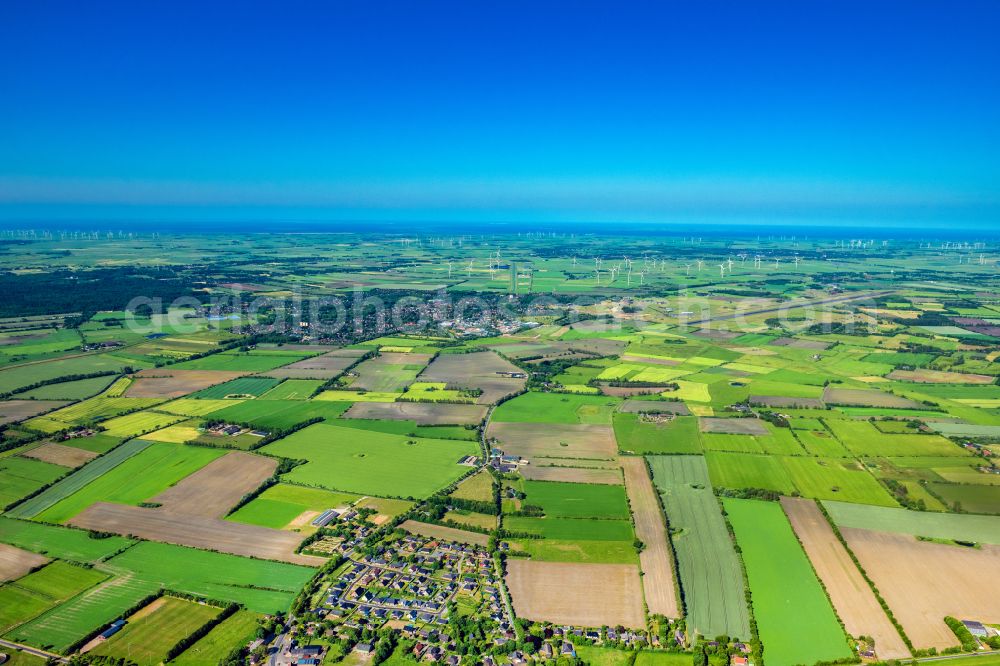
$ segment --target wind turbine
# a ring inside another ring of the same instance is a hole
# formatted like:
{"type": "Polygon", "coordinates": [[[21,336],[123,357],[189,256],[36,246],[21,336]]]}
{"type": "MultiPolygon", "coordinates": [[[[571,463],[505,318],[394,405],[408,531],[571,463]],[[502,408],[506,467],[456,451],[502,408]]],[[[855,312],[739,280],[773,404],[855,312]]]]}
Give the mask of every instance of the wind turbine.
{"type": "Polygon", "coordinates": [[[726,264],[725,263],[721,263],[719,264],[720,272],[720,278],[724,277],[726,268],[726,264]]]}
{"type": "Polygon", "coordinates": [[[686,272],[687,275],[691,274],[690,273],[691,264],[685,264],[686,272]]]}

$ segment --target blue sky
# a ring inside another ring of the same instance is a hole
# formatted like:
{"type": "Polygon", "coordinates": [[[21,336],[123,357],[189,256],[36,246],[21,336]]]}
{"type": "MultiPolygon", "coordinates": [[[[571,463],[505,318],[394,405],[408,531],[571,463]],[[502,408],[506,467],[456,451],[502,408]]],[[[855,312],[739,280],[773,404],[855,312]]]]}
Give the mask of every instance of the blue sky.
{"type": "Polygon", "coordinates": [[[548,221],[865,223],[996,226],[1000,203],[1000,4],[995,1],[632,2],[182,2],[60,2],[9,0],[0,6],[0,219],[168,219],[548,221]]]}

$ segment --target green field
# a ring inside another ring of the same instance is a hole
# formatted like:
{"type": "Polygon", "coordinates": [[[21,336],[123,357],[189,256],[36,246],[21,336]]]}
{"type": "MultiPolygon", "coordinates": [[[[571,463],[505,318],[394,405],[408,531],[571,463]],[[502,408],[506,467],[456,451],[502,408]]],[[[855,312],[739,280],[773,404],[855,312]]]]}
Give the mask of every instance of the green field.
{"type": "Polygon", "coordinates": [[[728,519],[735,532],[749,580],[753,610],[762,644],[765,663],[771,666],[788,666],[850,658],[852,653],[842,628],[808,560],[778,503],[727,498],[723,500],[728,519]]]}
{"type": "Polygon", "coordinates": [[[638,414],[618,412],[614,414],[613,423],[619,450],[642,454],[652,454],[669,453],[692,454],[701,453],[701,440],[697,418],[692,416],[678,416],[663,424],[649,423],[643,422],[638,414]]]}
{"type": "Polygon", "coordinates": [[[533,559],[542,561],[601,564],[638,564],[638,555],[631,541],[596,541],[541,539],[530,539],[520,540],[514,539],[509,542],[513,551],[526,553],[533,559]]]}
{"type": "Polygon", "coordinates": [[[928,488],[950,505],[959,507],[963,511],[972,513],[989,514],[1000,514],[1000,486],[994,485],[984,485],[941,483],[930,483],[928,488]]]}
{"type": "Polygon", "coordinates": [[[850,459],[834,458],[818,458],[802,456],[781,456],[747,453],[718,452],[712,451],[705,454],[713,486],[736,489],[755,488],[771,490],[785,494],[797,492],[807,497],[821,499],[834,499],[887,506],[896,506],[895,502],[877,480],[858,463],[850,459]]]}
{"type": "Polygon", "coordinates": [[[257,629],[259,615],[250,611],[240,610],[217,625],[208,633],[171,662],[180,666],[200,666],[204,664],[217,664],[223,659],[235,648],[246,644],[254,637],[257,629]]]}
{"type": "Polygon", "coordinates": [[[122,537],[114,536],[102,538],[93,538],[87,531],[58,526],[42,524],[0,516],[0,541],[27,550],[58,558],[83,562],[93,562],[107,557],[134,542],[122,537]]]}
{"type": "Polygon", "coordinates": [[[834,419],[827,419],[827,425],[842,443],[854,454],[864,456],[968,456],[967,452],[939,435],[925,434],[886,434],[881,432],[872,424],[866,421],[850,421],[834,419]]]}
{"type": "Polygon", "coordinates": [[[108,502],[136,505],[155,496],[186,476],[196,471],[227,452],[223,450],[177,444],[153,443],[74,492],[32,517],[42,521],[56,523],[65,522],[96,502],[108,502]]]}
{"type": "Polygon", "coordinates": [[[132,457],[146,449],[151,444],[140,440],[132,440],[106,454],[94,459],[65,478],[54,484],[41,493],[24,502],[8,512],[9,516],[21,518],[32,518],[83,488],[132,457]]]}
{"type": "Polygon", "coordinates": [[[350,504],[359,499],[358,495],[336,492],[322,489],[279,483],[267,489],[253,500],[229,516],[229,520],[279,529],[285,526],[306,511],[322,512],[328,509],[350,504]]]}
{"type": "Polygon", "coordinates": [[[106,579],[107,575],[95,570],[59,561],[54,561],[43,568],[14,581],[9,582],[0,587],[0,633],[6,632],[13,626],[29,620],[61,602],[76,595],[106,579]]]}
{"type": "Polygon", "coordinates": [[[499,422],[521,422],[540,423],[599,424],[610,425],[613,412],[620,401],[616,398],[584,395],[529,392],[502,403],[493,411],[492,420],[499,422]]]}
{"type": "Polygon", "coordinates": [[[576,518],[629,519],[629,513],[624,486],[538,481],[524,481],[524,491],[527,496],[523,503],[541,507],[547,517],[576,518]]]}
{"type": "Polygon", "coordinates": [[[673,534],[672,539],[678,562],[678,571],[684,596],[689,627],[704,636],[712,637],[722,634],[749,639],[750,633],[742,570],[716,498],[713,494],[705,461],[701,456],[650,456],[648,460],[653,474],[653,481],[661,496],[673,534]]]}
{"type": "Polygon", "coordinates": [[[289,379],[276,386],[261,396],[263,399],[272,400],[305,400],[311,397],[325,382],[321,380],[297,379],[289,379]]]}
{"type": "Polygon", "coordinates": [[[242,372],[265,372],[307,358],[308,354],[271,353],[262,351],[255,352],[224,352],[186,361],[172,365],[173,369],[216,370],[242,372]]]}
{"type": "Polygon", "coordinates": [[[280,380],[267,377],[241,377],[224,383],[215,385],[192,394],[189,397],[209,399],[223,399],[229,396],[239,397],[260,396],[279,384],[280,380]]]}
{"type": "Polygon", "coordinates": [[[111,419],[102,423],[106,435],[124,438],[134,437],[160,429],[183,420],[183,418],[173,415],[149,411],[142,411],[111,419]]]}
{"type": "Polygon", "coordinates": [[[364,431],[327,424],[316,424],[266,446],[263,451],[271,455],[308,460],[306,464],[295,467],[285,476],[289,481],[336,490],[393,497],[425,497],[462,476],[469,469],[457,464],[462,456],[478,454],[479,446],[472,442],[407,437],[372,431],[364,431]]]}
{"type": "Polygon", "coordinates": [[[102,376],[47,385],[15,395],[19,399],[54,400],[81,400],[96,395],[105,389],[115,378],[114,376],[102,376]]]}
{"type": "Polygon", "coordinates": [[[906,509],[869,506],[833,501],[824,501],[823,505],[838,526],[906,534],[925,537],[996,544],[1000,545],[1000,517],[963,514],[950,514],[912,511],[906,509]]]}
{"type": "Polygon", "coordinates": [[[330,401],[295,401],[267,400],[262,398],[256,400],[242,402],[207,414],[213,419],[236,423],[249,423],[259,428],[282,430],[315,418],[335,419],[350,407],[350,403],[330,401]]]}
{"type": "Polygon", "coordinates": [[[124,657],[142,666],[155,666],[161,663],[172,646],[211,620],[221,612],[219,608],[169,596],[165,596],[155,601],[148,607],[139,611],[136,616],[128,619],[125,627],[92,650],[91,654],[115,657],[124,657]]]}
{"type": "Polygon", "coordinates": [[[6,368],[0,371],[0,394],[45,381],[62,377],[106,371],[120,371],[126,367],[141,368],[148,367],[152,364],[128,359],[119,358],[110,354],[93,354],[6,368]]]}
{"type": "Polygon", "coordinates": [[[60,466],[34,459],[15,456],[11,456],[0,459],[0,509],[32,493],[69,472],[69,468],[60,466]]]}
{"type": "Polygon", "coordinates": [[[563,518],[557,519],[517,516],[504,517],[504,528],[513,532],[523,532],[540,535],[546,539],[594,541],[626,541],[631,543],[634,538],[634,534],[630,521],[624,520],[577,518],[563,518]]]}

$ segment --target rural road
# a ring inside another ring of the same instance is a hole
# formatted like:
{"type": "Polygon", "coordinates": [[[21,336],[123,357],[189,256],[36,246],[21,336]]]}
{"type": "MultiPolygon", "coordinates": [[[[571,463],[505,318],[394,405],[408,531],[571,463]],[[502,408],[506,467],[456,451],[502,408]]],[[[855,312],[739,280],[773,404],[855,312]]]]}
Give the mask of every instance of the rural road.
{"type": "Polygon", "coordinates": [[[43,659],[54,659],[64,663],[68,662],[68,659],[60,655],[48,652],[12,642],[0,639],[0,648],[8,648],[17,651],[19,651],[39,657],[43,659]]]}
{"type": "Polygon", "coordinates": [[[857,300],[879,297],[894,293],[894,290],[884,290],[886,291],[868,292],[861,294],[853,294],[817,300],[792,301],[776,306],[730,314],[711,317],[699,320],[682,322],[686,325],[698,325],[718,321],[728,320],[756,315],[790,310],[813,306],[818,306],[841,303],[857,300]]]}
{"type": "Polygon", "coordinates": [[[973,653],[962,653],[950,655],[941,655],[914,659],[913,661],[920,663],[924,663],[944,661],[963,658],[987,657],[1000,655],[1000,650],[992,650],[973,653]]]}

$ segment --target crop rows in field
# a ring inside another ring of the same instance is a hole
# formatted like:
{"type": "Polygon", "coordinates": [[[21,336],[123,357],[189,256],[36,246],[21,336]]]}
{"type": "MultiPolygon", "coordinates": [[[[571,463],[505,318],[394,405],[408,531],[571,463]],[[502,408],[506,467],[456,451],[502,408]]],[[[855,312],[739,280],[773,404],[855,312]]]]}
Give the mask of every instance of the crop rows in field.
{"type": "Polygon", "coordinates": [[[661,495],[669,524],[674,533],[673,540],[688,618],[689,626],[703,635],[712,637],[722,634],[749,639],[749,624],[742,570],[710,483],[706,464],[702,456],[649,456],[654,483],[661,495]]]}
{"type": "Polygon", "coordinates": [[[8,512],[6,515],[17,518],[32,518],[73,494],[133,456],[150,446],[150,443],[140,440],[131,440],[108,453],[88,463],[69,476],[54,484],[38,495],[22,503],[8,512]]]}

